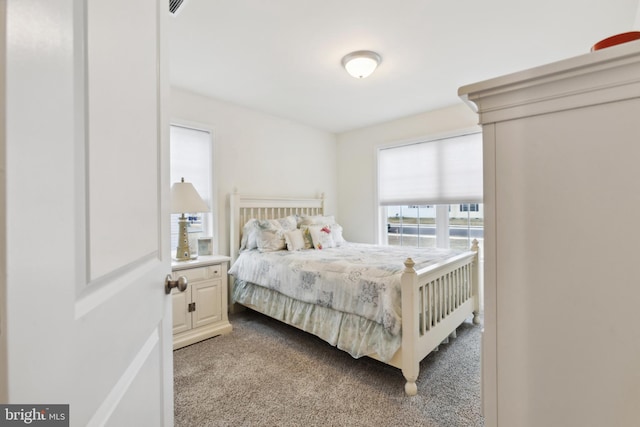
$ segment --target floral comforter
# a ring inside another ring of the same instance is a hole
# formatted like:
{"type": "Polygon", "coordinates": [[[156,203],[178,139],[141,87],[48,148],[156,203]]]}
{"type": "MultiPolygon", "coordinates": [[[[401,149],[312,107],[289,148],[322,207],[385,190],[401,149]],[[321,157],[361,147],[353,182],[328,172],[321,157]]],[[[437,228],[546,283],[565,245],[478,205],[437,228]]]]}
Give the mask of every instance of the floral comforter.
{"type": "Polygon", "coordinates": [[[251,250],[242,252],[228,273],[240,280],[253,283],[276,291],[297,300],[360,316],[380,324],[392,335],[401,335],[401,298],[400,277],[407,257],[411,257],[416,264],[415,268],[420,269],[444,260],[462,252],[432,248],[412,248],[351,243],[345,243],[339,247],[317,250],[262,252],[251,250]]]}

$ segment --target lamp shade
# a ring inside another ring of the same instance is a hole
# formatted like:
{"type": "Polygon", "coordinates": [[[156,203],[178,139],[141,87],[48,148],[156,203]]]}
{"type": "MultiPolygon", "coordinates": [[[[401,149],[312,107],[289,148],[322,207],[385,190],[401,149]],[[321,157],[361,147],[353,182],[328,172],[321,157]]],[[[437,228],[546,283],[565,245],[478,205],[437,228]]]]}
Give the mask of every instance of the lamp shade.
{"type": "Polygon", "coordinates": [[[381,61],[380,55],[371,51],[357,51],[346,55],[342,60],[342,65],[351,76],[362,79],[373,73],[381,61]]]}
{"type": "Polygon", "coordinates": [[[171,213],[190,213],[205,212],[209,211],[209,208],[205,202],[200,196],[192,184],[188,182],[184,182],[184,177],[181,182],[174,183],[171,188],[171,213]]]}

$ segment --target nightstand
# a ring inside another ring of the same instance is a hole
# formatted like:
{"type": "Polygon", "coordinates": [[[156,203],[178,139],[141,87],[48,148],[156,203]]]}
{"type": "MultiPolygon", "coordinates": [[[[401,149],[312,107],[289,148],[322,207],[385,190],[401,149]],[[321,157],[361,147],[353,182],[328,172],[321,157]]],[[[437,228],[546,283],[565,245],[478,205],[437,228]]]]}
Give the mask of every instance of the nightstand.
{"type": "Polygon", "coordinates": [[[227,273],[230,257],[216,255],[203,255],[194,260],[172,262],[172,275],[175,280],[180,276],[185,276],[188,282],[187,289],[181,293],[176,287],[172,290],[173,322],[173,346],[174,350],[214,336],[231,332],[232,327],[228,320],[227,289],[227,273]]]}

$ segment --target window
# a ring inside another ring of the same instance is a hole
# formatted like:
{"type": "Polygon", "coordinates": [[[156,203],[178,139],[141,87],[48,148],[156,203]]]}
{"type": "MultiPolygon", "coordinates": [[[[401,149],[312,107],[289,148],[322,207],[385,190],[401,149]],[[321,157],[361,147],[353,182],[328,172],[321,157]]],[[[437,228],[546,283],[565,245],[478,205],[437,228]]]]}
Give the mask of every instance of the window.
{"type": "Polygon", "coordinates": [[[419,205],[412,205],[408,206],[393,206],[387,207],[387,228],[388,244],[403,246],[432,247],[436,246],[435,226],[436,214],[436,207],[429,205],[417,206],[419,205]]]}
{"type": "MultiPolygon", "coordinates": [[[[193,248],[197,254],[197,238],[212,235],[213,227],[213,219],[212,162],[212,146],[211,135],[209,131],[190,128],[173,124],[170,128],[170,183],[179,182],[183,177],[186,182],[191,182],[198,193],[210,208],[210,212],[200,213],[185,213],[189,220],[189,231],[190,242],[194,243],[193,248]]],[[[177,246],[178,234],[178,222],[179,214],[171,214],[171,248],[173,252],[177,246]]]]}
{"type": "Polygon", "coordinates": [[[484,217],[483,204],[472,204],[450,205],[449,214],[449,247],[456,249],[466,249],[470,248],[474,239],[476,239],[481,243],[484,237],[483,220],[484,217]]]}
{"type": "Polygon", "coordinates": [[[382,214],[381,243],[393,245],[468,249],[473,239],[481,240],[483,235],[482,180],[482,134],[476,133],[431,141],[380,149],[378,153],[378,195],[382,214]]]}

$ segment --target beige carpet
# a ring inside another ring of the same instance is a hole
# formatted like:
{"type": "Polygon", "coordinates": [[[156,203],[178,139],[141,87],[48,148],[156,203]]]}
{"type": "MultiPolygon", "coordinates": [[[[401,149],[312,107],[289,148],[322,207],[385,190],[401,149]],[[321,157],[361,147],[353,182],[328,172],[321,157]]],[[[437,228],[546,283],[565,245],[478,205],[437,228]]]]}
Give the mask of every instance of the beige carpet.
{"type": "Polygon", "coordinates": [[[407,397],[404,393],[404,380],[401,371],[368,358],[356,359],[313,336],[251,311],[246,311],[231,317],[233,332],[174,351],[175,381],[175,423],[176,427],[233,426],[417,426],[459,427],[484,426],[480,410],[480,326],[471,324],[470,319],[458,328],[458,337],[422,360],[417,396],[407,397]]]}

